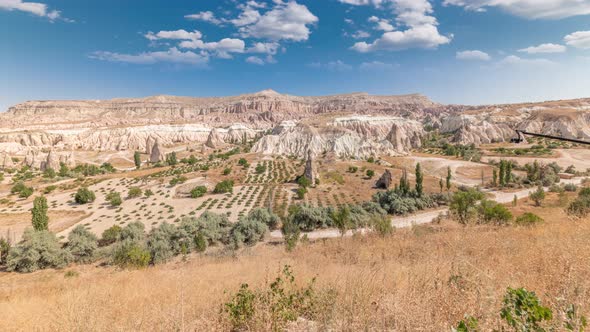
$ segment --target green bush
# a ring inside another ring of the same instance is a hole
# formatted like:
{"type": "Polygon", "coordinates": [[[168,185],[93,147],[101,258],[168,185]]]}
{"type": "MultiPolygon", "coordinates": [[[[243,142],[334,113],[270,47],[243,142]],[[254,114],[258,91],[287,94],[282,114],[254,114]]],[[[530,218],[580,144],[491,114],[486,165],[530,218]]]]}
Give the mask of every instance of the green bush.
{"type": "Polygon", "coordinates": [[[261,222],[265,224],[271,231],[277,228],[280,218],[267,208],[255,208],[248,213],[248,218],[256,220],[261,222]]]}
{"type": "Polygon", "coordinates": [[[47,213],[48,209],[47,200],[44,196],[34,198],[33,207],[31,211],[32,215],[32,223],[34,230],[39,231],[48,230],[48,226],[49,220],[47,213]]]}
{"type": "Polygon", "coordinates": [[[393,231],[393,227],[390,218],[384,215],[375,215],[370,219],[370,223],[372,228],[375,232],[381,236],[385,236],[389,235],[394,232],[393,231]]]}
{"type": "Polygon", "coordinates": [[[8,271],[26,272],[32,272],[40,269],[51,268],[63,268],[71,261],[71,255],[65,250],[61,246],[54,234],[48,231],[36,231],[29,229],[24,232],[21,242],[16,246],[11,248],[7,258],[7,262],[6,266],[8,271]]]}
{"type": "Polygon", "coordinates": [[[19,196],[21,198],[27,198],[31,196],[33,194],[34,190],[32,187],[27,187],[20,191],[19,196]]]}
{"type": "Polygon", "coordinates": [[[491,223],[501,225],[505,225],[509,223],[513,218],[512,213],[504,206],[495,202],[487,200],[482,200],[479,206],[479,223],[491,223]]]}
{"type": "Polygon", "coordinates": [[[460,191],[454,194],[451,200],[450,206],[450,210],[454,217],[461,223],[465,224],[477,217],[477,208],[476,203],[484,198],[484,194],[479,191],[473,190],[466,191],[460,191]]]}
{"type": "Polygon", "coordinates": [[[307,188],[305,187],[298,187],[296,191],[296,195],[297,199],[302,200],[303,200],[307,192],[307,188]]]}
{"type": "Polygon", "coordinates": [[[232,172],[232,169],[230,168],[225,168],[223,171],[223,175],[227,176],[228,175],[232,172]]]}
{"type": "Polygon", "coordinates": [[[318,207],[314,207],[304,204],[300,205],[297,205],[290,208],[288,219],[302,231],[309,232],[317,229],[326,228],[332,226],[333,224],[331,216],[332,212],[331,209],[329,209],[318,207]]]}
{"type": "Polygon", "coordinates": [[[545,331],[543,322],[552,320],[552,312],[549,308],[542,306],[540,301],[534,292],[530,292],[523,288],[516,289],[508,288],[507,292],[503,300],[503,306],[500,313],[501,318],[515,331],[520,332],[536,331],[538,332],[545,331]]]}
{"type": "Polygon", "coordinates": [[[16,183],[12,186],[10,193],[11,191],[11,194],[15,194],[19,193],[26,188],[24,182],[20,181],[16,183]]]}
{"type": "Polygon", "coordinates": [[[171,178],[170,183],[169,181],[170,186],[174,186],[178,184],[181,184],[187,181],[188,179],[187,177],[183,176],[177,176],[172,179],[171,178]]]}
{"type": "Polygon", "coordinates": [[[320,299],[324,299],[326,303],[334,304],[334,293],[329,293],[328,298],[320,297],[314,288],[315,278],[306,287],[297,287],[291,266],[285,266],[281,272],[274,281],[269,284],[267,289],[251,290],[247,284],[242,284],[239,291],[225,304],[223,312],[226,314],[233,331],[281,331],[286,330],[288,323],[295,321],[301,317],[309,320],[313,319],[316,309],[320,304],[320,299]]]}
{"type": "Polygon", "coordinates": [[[195,239],[200,234],[205,237],[205,238],[209,244],[216,244],[220,243],[228,245],[230,237],[229,237],[232,226],[226,215],[220,215],[206,211],[199,218],[189,217],[184,218],[181,222],[180,227],[191,239],[195,239]]]}
{"type": "Polygon", "coordinates": [[[311,180],[304,176],[300,176],[297,178],[297,182],[299,186],[303,188],[307,188],[311,186],[312,184],[311,180]]]}
{"type": "Polygon", "coordinates": [[[190,191],[192,199],[193,198],[199,198],[203,196],[207,193],[207,187],[203,186],[198,186],[194,188],[190,191]]]}
{"type": "Polygon", "coordinates": [[[111,206],[116,207],[121,205],[123,201],[122,200],[121,195],[117,192],[111,192],[105,196],[106,200],[108,201],[111,206]]]}
{"type": "Polygon", "coordinates": [[[153,191],[149,189],[147,189],[144,191],[144,195],[147,199],[148,198],[154,195],[153,191]]]}
{"type": "Polygon", "coordinates": [[[527,212],[515,219],[515,224],[525,226],[541,223],[544,221],[542,218],[537,215],[533,213],[527,212]]]}
{"type": "Polygon", "coordinates": [[[174,226],[167,223],[163,223],[158,227],[153,229],[148,236],[147,245],[151,258],[151,263],[156,264],[162,263],[167,261],[171,258],[179,253],[180,244],[175,243],[175,241],[178,237],[178,229],[174,226]],[[179,244],[178,248],[175,247],[179,244]]]}
{"type": "Polygon", "coordinates": [[[257,174],[261,174],[265,173],[267,168],[266,167],[266,166],[262,164],[258,164],[255,169],[255,171],[257,174]]]}
{"type": "Polygon", "coordinates": [[[220,182],[215,186],[214,191],[214,193],[218,194],[229,193],[233,192],[234,181],[232,180],[225,180],[220,182]]]}
{"type": "Polygon", "coordinates": [[[283,223],[281,229],[284,238],[286,250],[291,252],[295,248],[299,240],[301,232],[300,228],[291,218],[287,218],[283,223]]]}
{"type": "Polygon", "coordinates": [[[534,201],[536,206],[541,206],[543,201],[544,201],[546,196],[545,193],[545,192],[542,186],[539,186],[537,189],[529,194],[529,198],[533,201],[534,201]]]}
{"type": "Polygon", "coordinates": [[[98,241],[96,236],[90,232],[82,225],[79,225],[73,229],[68,236],[67,250],[70,252],[75,262],[86,263],[92,262],[94,260],[96,251],[98,246],[98,241]]]}
{"type": "Polygon", "coordinates": [[[580,193],[578,198],[575,201],[571,202],[567,210],[568,214],[578,217],[586,217],[589,213],[590,215],[590,197],[582,195],[580,193]]]}
{"type": "Polygon", "coordinates": [[[262,221],[254,218],[246,217],[242,217],[233,227],[231,231],[231,242],[236,249],[242,245],[252,246],[259,242],[263,240],[265,235],[268,231],[268,226],[262,221]]]}
{"type": "Polygon", "coordinates": [[[44,171],[43,176],[46,178],[52,179],[56,177],[56,175],[57,175],[55,170],[51,168],[48,168],[44,171]]]}
{"type": "Polygon", "coordinates": [[[139,243],[134,241],[122,241],[114,248],[113,255],[113,263],[118,266],[124,268],[140,268],[147,267],[151,259],[150,252],[139,243]]]}
{"type": "Polygon", "coordinates": [[[90,190],[86,187],[83,187],[79,189],[75,195],[75,202],[79,204],[86,204],[92,202],[96,199],[94,192],[90,190]]]}
{"type": "Polygon", "coordinates": [[[366,175],[369,179],[373,177],[374,177],[375,173],[374,170],[369,169],[369,170],[366,171],[366,175]]]}
{"type": "Polygon", "coordinates": [[[121,241],[127,240],[139,242],[144,242],[146,236],[145,231],[145,225],[140,222],[133,222],[121,229],[120,236],[121,241]]]}
{"type": "Polygon", "coordinates": [[[356,166],[349,166],[348,171],[350,173],[356,173],[358,171],[358,167],[356,166]]]}
{"type": "Polygon", "coordinates": [[[204,252],[207,248],[208,244],[206,239],[200,231],[196,236],[194,240],[195,250],[198,252],[204,252]]]}
{"type": "Polygon", "coordinates": [[[104,246],[112,244],[120,240],[122,229],[119,225],[113,225],[102,233],[100,244],[104,246]]]}
{"type": "Polygon", "coordinates": [[[142,195],[142,190],[138,187],[131,187],[128,192],[128,197],[130,198],[134,198],[141,197],[142,195]]]}
{"type": "Polygon", "coordinates": [[[57,186],[55,185],[50,185],[46,187],[45,188],[43,191],[44,194],[49,194],[57,189],[57,186]]]}

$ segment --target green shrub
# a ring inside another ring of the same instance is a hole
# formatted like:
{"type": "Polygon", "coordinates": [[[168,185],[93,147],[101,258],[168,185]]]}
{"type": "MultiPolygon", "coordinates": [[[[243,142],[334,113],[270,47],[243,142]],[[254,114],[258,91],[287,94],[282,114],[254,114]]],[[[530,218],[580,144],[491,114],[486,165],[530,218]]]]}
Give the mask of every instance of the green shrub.
{"type": "Polygon", "coordinates": [[[454,194],[451,201],[450,206],[450,210],[454,217],[461,223],[465,224],[477,216],[477,210],[476,203],[484,198],[484,194],[479,191],[473,190],[467,191],[460,191],[454,194]]]}
{"type": "Polygon", "coordinates": [[[27,187],[20,191],[19,196],[21,198],[27,198],[31,196],[33,194],[34,190],[32,187],[27,187]]]}
{"type": "Polygon", "coordinates": [[[540,301],[534,292],[530,292],[523,288],[516,289],[508,288],[507,292],[503,300],[503,306],[500,313],[501,318],[511,327],[518,332],[538,331],[537,332],[546,331],[543,327],[543,322],[552,320],[552,312],[549,308],[542,306],[540,301]]]}
{"type": "Polygon", "coordinates": [[[232,180],[225,180],[220,182],[215,186],[214,193],[218,194],[229,193],[233,192],[234,181],[232,180]]]}
{"type": "Polygon", "coordinates": [[[178,184],[181,184],[187,181],[188,179],[184,176],[177,176],[172,179],[171,178],[170,183],[169,181],[170,186],[174,186],[178,184]]]}
{"type": "Polygon", "coordinates": [[[230,232],[232,225],[228,220],[226,215],[220,215],[206,211],[199,218],[187,217],[181,221],[180,228],[193,239],[195,239],[199,233],[200,234],[205,237],[209,244],[216,244],[220,243],[224,244],[228,244],[230,239],[230,232]]]}
{"type": "Polygon", "coordinates": [[[177,228],[167,223],[163,223],[158,227],[153,229],[148,236],[147,245],[151,258],[151,263],[156,264],[162,263],[167,261],[179,252],[174,248],[174,241],[177,237],[177,228]]]}
{"type": "Polygon", "coordinates": [[[534,201],[536,206],[541,206],[543,201],[544,201],[546,196],[545,193],[545,192],[542,186],[539,186],[537,189],[529,194],[529,198],[533,201],[534,201]]]}
{"type": "Polygon", "coordinates": [[[26,272],[32,272],[40,269],[51,268],[63,268],[71,261],[71,254],[62,248],[54,234],[48,231],[36,231],[29,229],[24,232],[21,242],[16,246],[11,248],[7,258],[7,262],[6,266],[8,271],[26,272]]]}
{"type": "Polygon", "coordinates": [[[462,320],[458,323],[457,327],[452,329],[452,332],[478,332],[479,330],[478,326],[479,324],[477,319],[473,317],[469,316],[468,316],[463,320],[462,320]]]}
{"type": "Polygon", "coordinates": [[[104,246],[112,244],[120,240],[122,229],[119,225],[113,225],[102,233],[100,244],[104,246]]]}
{"type": "Polygon", "coordinates": [[[232,169],[230,168],[225,168],[223,171],[223,175],[227,176],[228,175],[231,173],[232,169]]]}
{"type": "Polygon", "coordinates": [[[105,196],[106,199],[109,203],[111,206],[116,207],[121,205],[123,201],[122,200],[121,195],[117,192],[111,192],[105,196]]]}
{"type": "Polygon", "coordinates": [[[505,225],[509,223],[513,218],[512,213],[504,206],[495,202],[487,200],[482,200],[479,206],[479,219],[481,223],[491,223],[501,225],[505,225]]]}
{"type": "Polygon", "coordinates": [[[285,243],[286,250],[291,251],[295,248],[299,240],[301,232],[300,228],[291,218],[287,218],[283,223],[281,229],[285,243]]]}
{"type": "Polygon", "coordinates": [[[133,222],[121,229],[120,236],[120,240],[125,241],[123,240],[128,240],[138,242],[144,242],[146,236],[145,231],[145,225],[140,222],[133,222]]]}
{"type": "Polygon", "coordinates": [[[349,166],[348,171],[350,173],[356,173],[358,171],[358,167],[356,166],[349,166]]]}
{"type": "MultiPolygon", "coordinates": [[[[247,284],[242,284],[239,291],[225,304],[223,312],[226,314],[233,331],[261,331],[265,330],[272,331],[282,331],[286,330],[288,323],[295,321],[300,317],[311,320],[322,299],[314,289],[315,279],[312,279],[306,287],[297,287],[291,266],[285,266],[281,272],[273,282],[269,284],[267,289],[251,290],[247,284]]],[[[334,306],[334,293],[329,293],[329,297],[324,300],[334,306]]]]}
{"type": "Polygon", "coordinates": [[[527,212],[515,219],[515,224],[525,226],[541,223],[544,221],[542,218],[537,215],[533,213],[527,212]]]}
{"type": "Polygon", "coordinates": [[[50,185],[46,187],[45,188],[43,191],[44,194],[49,194],[57,189],[57,186],[55,185],[50,185]]]}
{"type": "Polygon", "coordinates": [[[374,170],[369,169],[369,170],[366,171],[366,175],[369,179],[373,177],[374,177],[375,173],[374,170]]]}
{"type": "Polygon", "coordinates": [[[262,164],[258,164],[255,169],[255,171],[257,174],[261,174],[265,173],[267,168],[266,167],[266,166],[262,164]]]}
{"type": "Polygon", "coordinates": [[[153,191],[149,189],[147,189],[144,191],[144,195],[147,199],[148,198],[154,195],[153,191]]]}
{"type": "Polygon", "coordinates": [[[130,198],[134,198],[141,197],[142,195],[142,190],[138,187],[131,187],[128,192],[128,197],[130,198]]]}
{"type": "Polygon", "coordinates": [[[19,193],[26,188],[24,182],[20,181],[16,183],[12,186],[10,193],[11,191],[11,194],[15,194],[19,193]]]}
{"type": "Polygon", "coordinates": [[[75,195],[75,202],[79,204],[86,204],[92,202],[96,199],[94,192],[90,190],[86,187],[83,187],[79,189],[75,195]]]}
{"type": "Polygon", "coordinates": [[[235,248],[239,248],[242,244],[248,246],[252,246],[259,242],[263,240],[265,235],[268,231],[268,227],[263,221],[253,218],[246,217],[242,217],[233,227],[231,231],[231,242],[235,248]]]}
{"type": "Polygon", "coordinates": [[[384,215],[372,215],[374,216],[370,219],[370,223],[372,228],[375,232],[381,236],[385,236],[389,235],[394,232],[393,231],[393,227],[390,218],[384,215]]]}
{"type": "Polygon", "coordinates": [[[150,252],[139,243],[134,241],[121,241],[116,247],[113,252],[113,263],[118,266],[124,268],[140,268],[147,267],[151,259],[150,252]]]}
{"type": "Polygon", "coordinates": [[[279,217],[266,208],[255,208],[248,213],[248,218],[256,220],[261,222],[265,224],[271,231],[277,228],[279,221],[279,217]]]}
{"type": "Polygon", "coordinates": [[[197,186],[191,190],[191,197],[194,198],[199,198],[203,196],[207,193],[207,187],[203,186],[197,186]]]}
{"type": "Polygon", "coordinates": [[[301,200],[304,199],[305,195],[306,195],[307,191],[306,187],[298,187],[296,191],[296,195],[297,199],[301,200]]]}
{"type": "Polygon", "coordinates": [[[312,184],[311,180],[304,176],[300,176],[297,178],[297,182],[299,186],[303,188],[307,188],[311,186],[312,184]]]}
{"type": "Polygon", "coordinates": [[[297,205],[290,208],[288,219],[301,230],[307,232],[322,228],[326,228],[332,226],[333,224],[331,216],[332,212],[331,210],[323,208],[318,208],[303,204],[301,205],[297,205]]]}
{"type": "Polygon", "coordinates": [[[56,177],[56,175],[57,175],[55,170],[51,168],[48,168],[44,171],[43,176],[46,178],[52,179],[56,177]]]}
{"type": "Polygon", "coordinates": [[[0,238],[0,266],[6,264],[6,261],[11,248],[11,244],[10,241],[4,238],[0,238]]]}
{"type": "Polygon", "coordinates": [[[571,202],[567,210],[568,214],[578,217],[586,217],[589,213],[590,215],[590,197],[581,195],[579,195],[579,196],[575,201],[571,202]]]}
{"type": "Polygon", "coordinates": [[[93,261],[98,245],[98,241],[95,235],[90,232],[82,225],[79,225],[73,229],[68,236],[67,250],[70,252],[75,262],[88,263],[93,261]]]}
{"type": "Polygon", "coordinates": [[[204,252],[207,248],[208,244],[206,239],[201,232],[200,233],[199,231],[194,240],[195,250],[198,252],[204,252]]]}

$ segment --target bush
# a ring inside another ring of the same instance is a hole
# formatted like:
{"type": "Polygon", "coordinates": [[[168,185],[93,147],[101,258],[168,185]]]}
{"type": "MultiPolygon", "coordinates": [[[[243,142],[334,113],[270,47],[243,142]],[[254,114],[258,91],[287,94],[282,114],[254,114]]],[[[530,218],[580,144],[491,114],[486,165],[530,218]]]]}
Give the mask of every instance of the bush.
{"type": "Polygon", "coordinates": [[[515,224],[518,225],[527,226],[536,224],[541,223],[544,221],[542,218],[537,215],[533,213],[527,212],[517,218],[516,217],[515,224]]]}
{"type": "Polygon", "coordinates": [[[11,194],[15,194],[19,193],[26,188],[24,182],[20,181],[16,183],[12,186],[10,193],[11,191],[11,194]]]}
{"type": "Polygon", "coordinates": [[[539,186],[537,189],[529,194],[529,198],[533,201],[534,201],[536,206],[541,206],[543,201],[544,201],[546,196],[545,193],[545,192],[542,186],[539,186]]]}
{"type": "MultiPolygon", "coordinates": [[[[174,242],[178,236],[178,231],[175,226],[163,222],[159,227],[153,229],[148,237],[147,243],[147,247],[150,253],[151,259],[151,263],[156,264],[165,262],[180,252],[179,247],[175,248],[178,244],[174,242]]],[[[187,248],[186,243],[184,248],[187,248]]]]}
{"type": "Polygon", "coordinates": [[[284,239],[287,252],[288,251],[292,251],[296,246],[299,240],[301,231],[299,226],[295,222],[290,219],[292,218],[287,218],[283,223],[281,229],[284,239]]]}
{"type": "Polygon", "coordinates": [[[298,187],[296,191],[296,195],[297,199],[302,200],[303,200],[307,192],[307,188],[305,187],[298,187]]]}
{"type": "Polygon", "coordinates": [[[421,197],[416,197],[415,193],[410,191],[406,191],[406,189],[396,189],[377,193],[373,197],[373,201],[378,204],[388,213],[394,215],[406,215],[421,210],[434,207],[438,205],[438,196],[432,195],[424,195],[421,197]]]}
{"type": "Polygon", "coordinates": [[[229,234],[232,226],[226,215],[219,215],[206,211],[199,218],[190,217],[184,218],[181,222],[180,228],[189,236],[194,240],[200,234],[206,239],[209,244],[216,244],[218,243],[229,244],[229,234]]]}
{"type": "Polygon", "coordinates": [[[71,259],[71,254],[62,248],[54,234],[48,231],[36,231],[29,229],[24,232],[21,242],[10,250],[7,259],[7,271],[32,272],[40,269],[51,268],[62,268],[66,266],[71,259]]]}
{"type": "Polygon", "coordinates": [[[122,200],[121,195],[117,192],[111,192],[105,196],[105,199],[108,201],[111,206],[116,207],[121,205],[123,201],[122,200]]]}
{"type": "Polygon", "coordinates": [[[218,194],[229,193],[233,192],[234,181],[232,180],[225,180],[221,182],[220,182],[215,186],[214,193],[218,194]]]}
{"type": "Polygon", "coordinates": [[[148,198],[154,195],[153,191],[149,189],[147,189],[144,191],[144,195],[147,199],[148,198]]]}
{"type": "Polygon", "coordinates": [[[235,249],[243,244],[247,246],[252,246],[259,242],[263,240],[265,235],[268,231],[268,227],[263,221],[248,217],[242,217],[234,226],[231,231],[231,241],[235,249]]]}
{"type": "Polygon", "coordinates": [[[375,173],[374,170],[369,169],[369,170],[366,171],[366,175],[369,179],[373,177],[374,177],[375,173]]]}
{"type": "Polygon", "coordinates": [[[57,189],[57,186],[53,185],[48,185],[50,186],[45,187],[43,191],[44,194],[49,194],[57,189]]]}
{"type": "Polygon", "coordinates": [[[350,173],[356,173],[358,171],[358,167],[356,166],[349,166],[348,171],[350,173]]]}
{"type": "Polygon", "coordinates": [[[194,188],[190,191],[192,199],[193,198],[199,198],[203,196],[207,193],[207,187],[203,186],[198,186],[194,188]]]}
{"type": "Polygon", "coordinates": [[[207,245],[207,241],[201,232],[199,232],[195,238],[194,243],[196,252],[203,252],[207,249],[208,243],[207,245]]]}
{"type": "Polygon", "coordinates": [[[4,238],[0,238],[0,266],[5,264],[9,253],[11,248],[11,244],[10,241],[4,238]]]}
{"type": "Polygon", "coordinates": [[[370,219],[370,223],[372,228],[375,232],[381,236],[385,236],[389,235],[394,232],[393,231],[393,227],[390,218],[384,215],[375,215],[370,219]]]}
{"type": "Polygon", "coordinates": [[[563,187],[566,192],[576,192],[578,188],[577,187],[575,184],[571,184],[572,183],[568,184],[565,184],[564,187],[563,187]]]}
{"type": "Polygon", "coordinates": [[[75,262],[87,263],[92,262],[95,256],[95,252],[98,246],[98,241],[95,235],[90,232],[82,225],[79,225],[73,229],[68,236],[68,240],[67,249],[72,255],[75,262]]]}
{"type": "Polygon", "coordinates": [[[96,197],[93,191],[89,190],[87,187],[83,187],[79,189],[75,195],[75,202],[79,204],[86,204],[95,201],[96,197]]]}
{"type": "Polygon", "coordinates": [[[223,171],[223,175],[227,176],[228,175],[231,173],[232,169],[230,168],[225,168],[223,171]]]}
{"type": "Polygon", "coordinates": [[[590,215],[590,197],[582,195],[580,193],[578,198],[575,201],[571,202],[567,210],[568,214],[578,217],[586,217],[589,213],[590,215]]]}
{"type": "Polygon", "coordinates": [[[121,236],[122,228],[118,225],[113,225],[113,226],[107,229],[103,232],[101,237],[100,244],[104,246],[112,244],[120,240],[121,236]]]}
{"type": "Polygon", "coordinates": [[[450,206],[450,210],[454,217],[461,223],[465,224],[474,218],[477,214],[477,210],[476,203],[484,198],[483,193],[472,189],[467,191],[460,191],[454,194],[451,201],[450,206]]]}
{"type": "Polygon", "coordinates": [[[331,216],[332,212],[331,209],[318,207],[313,207],[308,205],[302,204],[290,208],[289,215],[289,219],[303,231],[307,232],[322,228],[326,228],[332,226],[333,224],[331,216]]]}
{"type": "Polygon", "coordinates": [[[256,220],[261,222],[265,224],[271,231],[277,228],[279,221],[279,217],[266,208],[255,208],[248,213],[248,218],[256,220]]]}
{"type": "Polygon", "coordinates": [[[138,187],[131,187],[128,192],[128,197],[130,198],[134,198],[141,197],[142,195],[142,190],[138,187]]]}
{"type": "Polygon", "coordinates": [[[139,242],[143,242],[146,236],[145,233],[145,225],[140,222],[133,222],[121,229],[120,240],[124,241],[125,240],[129,240],[139,242]]]}
{"type": "Polygon", "coordinates": [[[151,259],[150,252],[146,249],[140,243],[133,241],[121,241],[116,247],[113,252],[113,263],[118,266],[124,268],[141,268],[145,267],[149,264],[151,259]]]}
{"type": "Polygon", "coordinates": [[[177,176],[172,179],[171,178],[170,183],[169,181],[170,186],[174,186],[178,184],[181,184],[187,181],[188,179],[184,176],[177,176]]]}
{"type": "MultiPolygon", "coordinates": [[[[223,312],[226,314],[233,331],[282,331],[287,330],[287,325],[301,317],[311,320],[316,310],[320,305],[320,298],[314,288],[315,278],[306,286],[301,288],[297,286],[291,267],[286,265],[274,281],[268,285],[268,289],[251,290],[247,284],[242,284],[239,291],[225,304],[223,312]]],[[[325,300],[333,305],[335,294],[330,293],[330,298],[325,300]]]]}
{"type": "Polygon", "coordinates": [[[57,174],[56,174],[55,170],[51,168],[48,168],[44,171],[43,176],[46,178],[52,179],[56,177],[57,174]]]}
{"type": "Polygon", "coordinates": [[[552,319],[552,312],[549,308],[542,306],[538,298],[534,292],[530,292],[523,288],[516,289],[508,288],[507,292],[503,300],[503,306],[500,313],[501,318],[505,320],[508,325],[516,331],[545,331],[542,326],[543,321],[548,321],[552,319]]]}
{"type": "Polygon", "coordinates": [[[312,184],[311,180],[309,179],[305,176],[299,176],[297,179],[297,181],[298,185],[302,188],[307,188],[311,186],[312,184]]]}
{"type": "Polygon", "coordinates": [[[26,187],[19,193],[19,197],[21,198],[25,198],[25,199],[29,197],[33,194],[34,190],[32,187],[26,187]]]}
{"type": "Polygon", "coordinates": [[[505,225],[509,223],[513,218],[512,213],[504,206],[495,202],[487,200],[483,200],[479,206],[479,218],[481,223],[492,223],[500,225],[505,225]]]}
{"type": "Polygon", "coordinates": [[[262,164],[258,164],[255,169],[255,171],[257,174],[261,174],[265,173],[267,168],[266,167],[266,166],[262,164]]]}

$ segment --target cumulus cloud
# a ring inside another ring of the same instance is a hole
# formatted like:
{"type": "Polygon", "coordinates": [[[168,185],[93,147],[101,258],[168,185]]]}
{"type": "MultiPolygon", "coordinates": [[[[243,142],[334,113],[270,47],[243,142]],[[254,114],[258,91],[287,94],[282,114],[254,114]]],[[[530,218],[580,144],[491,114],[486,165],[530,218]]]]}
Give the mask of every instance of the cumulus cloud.
{"type": "Polygon", "coordinates": [[[491,57],[487,53],[477,50],[467,50],[465,51],[461,51],[456,53],[456,58],[460,60],[474,60],[487,61],[491,60],[491,57]]]}
{"type": "Polygon", "coordinates": [[[443,4],[448,5],[461,6],[468,10],[477,11],[484,11],[490,7],[496,7],[511,14],[522,17],[532,19],[558,19],[575,16],[590,14],[590,0],[540,0],[536,1],[530,0],[444,0],[443,4]]]}
{"type": "Polygon", "coordinates": [[[144,36],[150,41],[165,40],[178,40],[182,41],[177,45],[181,48],[190,49],[199,49],[214,52],[217,57],[224,58],[232,58],[231,53],[244,53],[245,49],[245,43],[242,39],[229,38],[225,38],[217,42],[206,42],[200,39],[204,36],[197,30],[191,32],[181,29],[182,30],[168,31],[161,31],[157,33],[149,32],[144,36]]]}
{"type": "Polygon", "coordinates": [[[15,10],[20,11],[27,12],[34,15],[47,18],[52,21],[59,19],[61,15],[60,11],[54,10],[50,10],[46,4],[42,3],[31,2],[27,2],[20,0],[0,0],[0,10],[4,10],[13,11],[15,10]]]}
{"type": "Polygon", "coordinates": [[[590,49],[590,31],[578,31],[568,35],[564,38],[564,40],[568,46],[570,46],[582,49],[590,49]]]}
{"type": "Polygon", "coordinates": [[[374,23],[375,23],[375,29],[378,30],[385,31],[387,32],[395,30],[395,29],[392,24],[388,20],[376,17],[377,16],[371,16],[368,20],[369,22],[374,23]]]}
{"type": "Polygon", "coordinates": [[[262,39],[267,39],[275,41],[283,40],[298,41],[306,41],[311,33],[310,26],[320,21],[315,15],[311,13],[307,7],[294,1],[290,1],[286,3],[280,0],[275,0],[275,6],[271,9],[262,14],[259,11],[260,7],[254,7],[251,1],[242,7],[242,11],[238,18],[230,21],[239,28],[239,32],[241,36],[245,38],[250,37],[262,39]]]}
{"type": "Polygon", "coordinates": [[[176,40],[198,40],[202,38],[202,33],[196,30],[192,32],[189,32],[183,29],[172,31],[161,31],[156,33],[152,32],[148,32],[148,33],[144,35],[148,40],[153,41],[165,39],[176,40]]]}
{"type": "Polygon", "coordinates": [[[354,32],[351,36],[352,38],[357,39],[362,39],[369,38],[371,35],[367,32],[362,30],[358,30],[360,31],[354,32]]]}
{"type": "Polygon", "coordinates": [[[214,13],[210,11],[206,11],[198,13],[195,14],[185,15],[185,18],[188,19],[193,20],[197,20],[211,23],[215,25],[221,25],[223,22],[223,20],[216,18],[214,13]]]}
{"type": "Polygon", "coordinates": [[[567,47],[562,45],[549,43],[545,43],[537,46],[533,46],[519,50],[519,52],[532,54],[545,53],[561,53],[566,52],[567,48],[567,47]]]}
{"type": "MultiPolygon", "coordinates": [[[[339,0],[342,2],[355,5],[363,5],[370,4],[376,6],[390,6],[396,16],[396,22],[398,26],[405,27],[405,30],[399,29],[395,31],[387,31],[379,38],[371,43],[363,42],[354,43],[352,49],[363,53],[384,50],[395,51],[415,48],[434,49],[441,45],[450,43],[452,36],[444,36],[439,33],[437,20],[433,15],[433,8],[429,1],[425,0],[395,0],[373,1],[357,1],[339,0]]],[[[375,18],[369,19],[375,21],[375,18]]]]}
{"type": "Polygon", "coordinates": [[[246,57],[246,62],[253,64],[260,65],[264,65],[265,63],[265,61],[259,57],[255,56],[251,56],[247,58],[246,57]]]}
{"type": "Polygon", "coordinates": [[[101,51],[92,53],[89,57],[93,59],[115,62],[146,65],[160,63],[169,63],[201,66],[206,65],[209,59],[207,54],[203,53],[196,53],[191,51],[183,52],[175,48],[171,48],[166,51],[146,52],[138,54],[125,54],[101,51]]]}

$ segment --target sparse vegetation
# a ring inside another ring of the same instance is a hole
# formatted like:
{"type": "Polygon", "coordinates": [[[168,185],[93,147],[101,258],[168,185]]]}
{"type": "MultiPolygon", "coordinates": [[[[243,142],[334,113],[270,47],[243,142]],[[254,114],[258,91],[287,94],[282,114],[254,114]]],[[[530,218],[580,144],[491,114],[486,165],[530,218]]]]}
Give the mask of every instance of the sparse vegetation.
{"type": "Polygon", "coordinates": [[[77,204],[85,204],[90,203],[95,201],[96,197],[94,192],[90,190],[86,187],[81,187],[76,193],[74,199],[77,204]]]}

